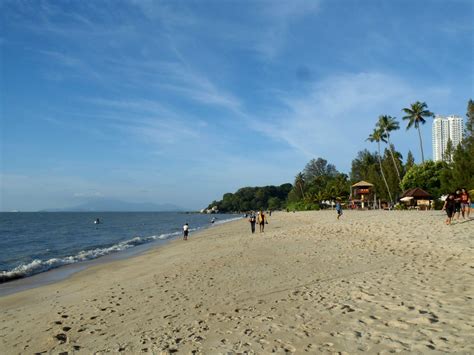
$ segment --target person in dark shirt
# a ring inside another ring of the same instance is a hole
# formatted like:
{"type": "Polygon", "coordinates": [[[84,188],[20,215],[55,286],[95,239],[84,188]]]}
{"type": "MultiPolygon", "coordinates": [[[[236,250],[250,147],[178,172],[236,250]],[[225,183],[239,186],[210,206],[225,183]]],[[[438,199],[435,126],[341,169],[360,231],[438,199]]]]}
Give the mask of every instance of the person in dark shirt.
{"type": "Polygon", "coordinates": [[[250,216],[249,220],[251,228],[251,232],[252,234],[255,233],[256,216],[252,213],[250,216]]]}
{"type": "Polygon", "coordinates": [[[446,225],[450,225],[452,221],[452,219],[455,213],[456,206],[455,195],[453,194],[449,194],[445,201],[443,208],[443,210],[445,210],[447,215],[446,224],[446,225]]]}
{"type": "Polygon", "coordinates": [[[456,220],[458,220],[460,219],[461,205],[461,189],[456,189],[455,193],[454,194],[455,208],[455,212],[456,220]]]}

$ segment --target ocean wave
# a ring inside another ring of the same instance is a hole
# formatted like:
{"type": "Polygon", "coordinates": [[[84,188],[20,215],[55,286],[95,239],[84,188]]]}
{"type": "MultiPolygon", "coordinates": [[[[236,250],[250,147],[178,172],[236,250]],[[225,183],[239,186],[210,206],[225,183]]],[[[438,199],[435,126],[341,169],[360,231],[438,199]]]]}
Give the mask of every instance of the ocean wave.
{"type": "Polygon", "coordinates": [[[96,248],[88,250],[83,250],[74,255],[58,258],[53,258],[46,260],[36,259],[28,263],[20,265],[11,270],[3,271],[0,272],[0,283],[22,278],[30,276],[56,268],[63,266],[93,259],[113,253],[123,251],[142,244],[156,240],[164,240],[169,239],[180,234],[179,232],[173,232],[159,235],[155,235],[147,237],[138,237],[138,236],[128,240],[120,242],[109,247],[101,248],[96,248]]]}
{"type": "Polygon", "coordinates": [[[240,220],[244,217],[238,216],[240,217],[233,217],[228,219],[220,220],[216,220],[214,223],[214,225],[224,224],[225,223],[234,221],[239,220],[240,220]]]}
{"type": "MultiPolygon", "coordinates": [[[[0,283],[4,283],[10,281],[27,277],[53,269],[63,266],[94,259],[113,253],[123,251],[136,246],[158,240],[166,240],[181,235],[182,231],[144,237],[140,237],[138,236],[128,240],[120,242],[109,247],[92,249],[88,250],[83,250],[74,255],[58,258],[53,258],[46,260],[36,259],[28,263],[20,265],[10,270],[4,271],[0,271],[0,283]]],[[[218,224],[224,223],[239,219],[240,218],[232,218],[216,222],[218,224]]],[[[202,227],[195,228],[191,228],[190,231],[196,231],[202,229],[202,227]]]]}

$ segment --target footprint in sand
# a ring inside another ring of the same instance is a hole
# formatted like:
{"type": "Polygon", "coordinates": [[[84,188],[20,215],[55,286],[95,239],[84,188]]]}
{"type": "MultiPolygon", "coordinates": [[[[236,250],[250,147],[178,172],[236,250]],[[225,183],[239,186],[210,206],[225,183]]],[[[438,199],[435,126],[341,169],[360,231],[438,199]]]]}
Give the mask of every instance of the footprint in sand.
{"type": "Polygon", "coordinates": [[[54,338],[56,338],[60,343],[61,344],[65,343],[67,340],[67,335],[63,333],[60,333],[54,336],[54,338]]]}

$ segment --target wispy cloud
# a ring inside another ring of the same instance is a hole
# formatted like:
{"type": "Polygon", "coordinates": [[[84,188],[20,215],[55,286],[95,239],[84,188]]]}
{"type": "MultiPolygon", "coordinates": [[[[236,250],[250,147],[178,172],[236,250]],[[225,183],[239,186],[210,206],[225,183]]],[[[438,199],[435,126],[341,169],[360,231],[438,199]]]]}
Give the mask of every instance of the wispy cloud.
{"type": "Polygon", "coordinates": [[[134,136],[139,140],[154,144],[160,146],[169,145],[173,145],[183,140],[199,139],[199,128],[202,124],[197,120],[189,120],[189,116],[181,117],[177,113],[158,102],[140,99],[132,100],[118,100],[95,98],[89,98],[84,100],[94,105],[104,113],[103,122],[106,127],[118,130],[125,134],[134,136]]]}
{"type": "Polygon", "coordinates": [[[309,16],[315,15],[320,10],[320,0],[311,1],[297,0],[292,2],[282,1],[262,1],[261,6],[261,13],[265,23],[260,34],[256,36],[253,43],[255,50],[265,58],[270,60],[274,59],[285,46],[288,40],[287,36],[290,29],[293,24],[309,16]]]}
{"type": "Polygon", "coordinates": [[[262,60],[273,60],[284,48],[288,40],[288,33],[296,22],[317,14],[320,8],[320,0],[307,1],[303,0],[295,0],[290,2],[265,0],[253,2],[251,7],[246,3],[227,4],[235,7],[239,14],[232,18],[226,17],[225,20],[217,17],[211,18],[203,15],[198,6],[192,7],[192,3],[131,0],[130,3],[138,8],[147,18],[158,21],[164,28],[168,37],[174,42],[192,43],[191,38],[196,36],[209,37],[217,43],[230,43],[245,50],[254,51],[262,60]]]}
{"type": "MultiPolygon", "coordinates": [[[[420,90],[408,82],[388,74],[373,72],[366,73],[335,75],[314,84],[305,95],[280,97],[286,108],[285,113],[277,114],[270,118],[266,124],[254,126],[264,133],[287,143],[309,157],[343,155],[347,153],[347,160],[351,158],[355,149],[360,148],[353,137],[359,137],[358,141],[363,142],[365,136],[370,132],[379,114],[399,115],[401,108],[406,106],[421,92],[433,101],[449,95],[449,90],[441,88],[426,88],[420,90]]],[[[419,100],[426,100],[422,96],[419,100]]]]}
{"type": "Polygon", "coordinates": [[[67,74],[76,78],[87,78],[87,80],[103,80],[102,75],[82,58],[64,53],[56,51],[48,50],[39,50],[38,52],[43,55],[47,57],[49,61],[53,61],[55,67],[54,76],[50,76],[51,79],[56,80],[59,78],[64,78],[64,73],[58,77],[56,65],[60,65],[64,67],[68,70],[67,74]]]}

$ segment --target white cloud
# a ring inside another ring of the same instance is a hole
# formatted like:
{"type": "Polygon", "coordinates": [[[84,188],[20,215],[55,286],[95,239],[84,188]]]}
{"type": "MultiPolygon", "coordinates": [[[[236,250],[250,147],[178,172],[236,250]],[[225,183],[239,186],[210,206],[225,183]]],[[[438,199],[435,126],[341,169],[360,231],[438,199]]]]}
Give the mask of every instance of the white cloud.
{"type": "Polygon", "coordinates": [[[425,101],[424,97],[430,97],[429,102],[434,102],[449,94],[449,90],[442,88],[418,88],[399,78],[388,74],[373,72],[366,73],[335,75],[314,84],[308,92],[300,96],[279,97],[286,107],[284,111],[273,115],[265,124],[253,127],[276,139],[282,140],[304,154],[309,158],[317,156],[334,157],[348,165],[356,150],[362,146],[356,142],[363,142],[374,126],[378,116],[382,114],[389,114],[393,116],[398,116],[401,122],[401,108],[408,106],[412,102],[418,100],[425,101]]]}
{"type": "Polygon", "coordinates": [[[261,1],[261,20],[264,25],[257,30],[257,26],[251,37],[248,38],[253,44],[255,50],[265,59],[273,60],[285,47],[289,30],[294,23],[306,17],[315,15],[319,11],[320,5],[320,1],[316,0],[312,1],[300,0],[292,1],[261,1]]]}
{"type": "Polygon", "coordinates": [[[52,72],[45,73],[45,77],[46,77],[54,81],[62,80],[65,77],[64,72],[58,74],[56,64],[60,65],[68,69],[66,73],[70,76],[74,76],[77,78],[81,78],[86,77],[89,79],[102,80],[101,74],[89,64],[79,57],[56,51],[40,50],[39,53],[48,57],[48,60],[51,60],[55,62],[54,65],[56,70],[52,72]]]}
{"type": "Polygon", "coordinates": [[[115,128],[126,134],[134,135],[139,140],[155,144],[160,146],[174,144],[182,140],[199,139],[199,127],[202,127],[202,123],[198,120],[191,119],[186,115],[177,112],[156,101],[140,99],[132,100],[116,100],[97,98],[86,98],[85,101],[94,104],[103,112],[105,112],[105,125],[110,128],[115,128]]]}
{"type": "Polygon", "coordinates": [[[195,70],[186,62],[177,62],[175,63],[166,65],[166,74],[169,81],[166,83],[156,84],[157,87],[180,93],[183,97],[192,99],[197,102],[212,106],[220,107],[235,111],[240,109],[241,105],[239,99],[214,83],[207,77],[195,70]]]}

